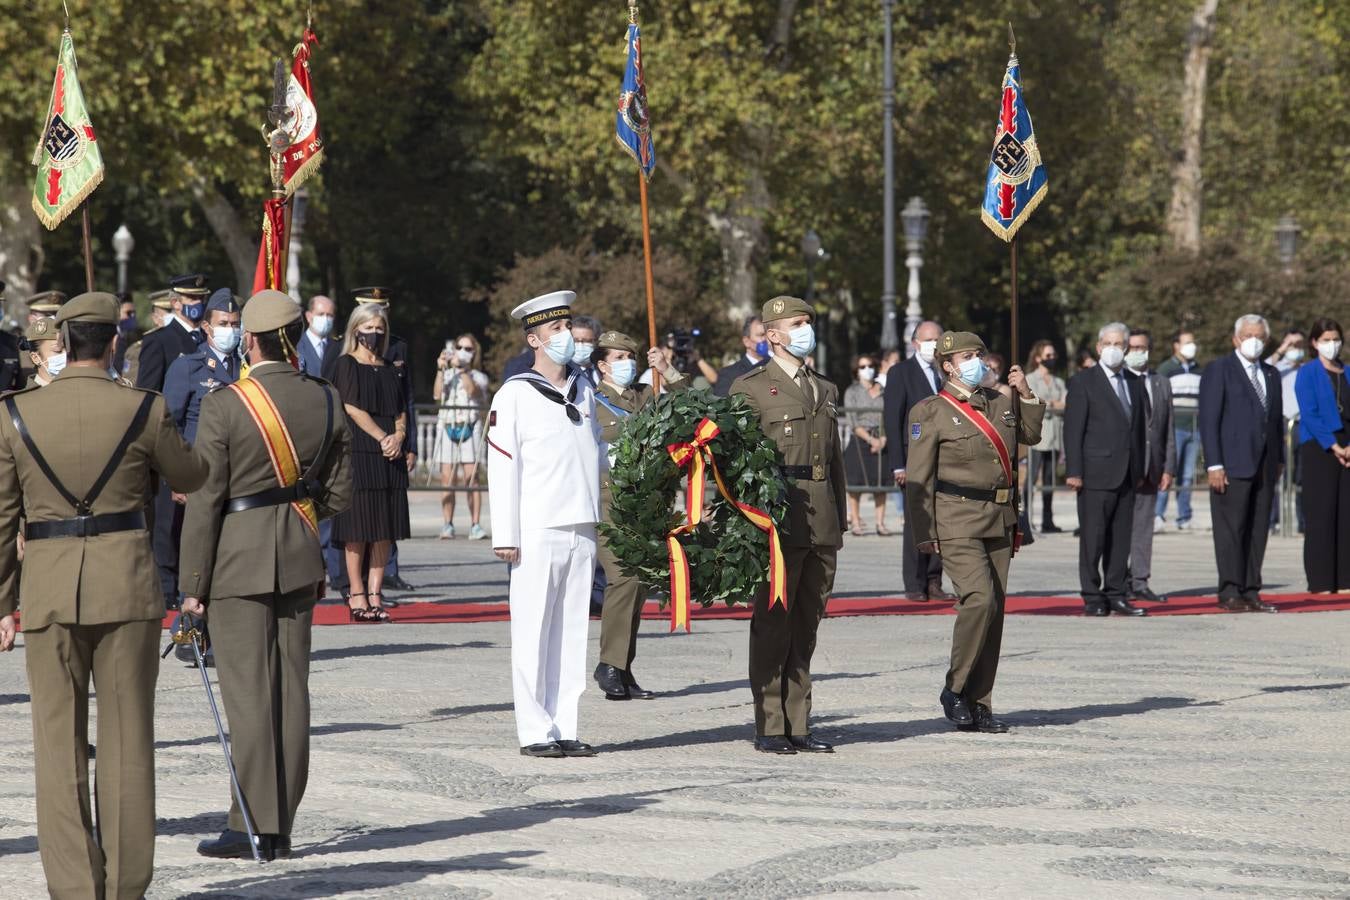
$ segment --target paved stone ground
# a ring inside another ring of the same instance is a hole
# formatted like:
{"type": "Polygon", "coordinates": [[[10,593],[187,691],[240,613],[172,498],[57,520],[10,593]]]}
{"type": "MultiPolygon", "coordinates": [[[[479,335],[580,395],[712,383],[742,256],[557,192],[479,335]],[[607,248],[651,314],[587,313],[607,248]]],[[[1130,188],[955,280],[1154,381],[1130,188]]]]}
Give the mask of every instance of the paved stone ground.
{"type": "MultiPolygon", "coordinates": [[[[595,759],[532,761],[515,754],[504,624],[317,628],[313,669],[313,769],[296,832],[297,857],[268,865],[200,859],[194,844],[222,828],[229,787],[196,672],[171,663],[161,671],[157,714],[159,839],[153,897],[781,897],[842,896],[1190,897],[1212,892],[1245,897],[1350,897],[1350,752],[1350,613],[1168,617],[1138,621],[1022,616],[1010,618],[996,706],[1016,727],[1006,737],[957,734],[942,721],[936,704],[952,621],[944,616],[826,619],[814,665],[817,732],[840,745],[835,756],[766,757],[752,752],[745,622],[699,622],[693,635],[666,635],[663,622],[644,623],[637,670],[644,684],[664,692],[653,702],[609,703],[591,689],[582,700],[583,735],[604,751],[595,759]]],[[[0,885],[5,898],[45,894],[35,840],[30,714],[21,650],[0,658],[0,885]]],[[[415,540],[403,545],[406,574],[424,598],[450,602],[501,597],[505,574],[483,544],[415,540]]],[[[1212,557],[1204,534],[1160,535],[1156,588],[1199,591],[1212,588],[1212,557]]],[[[894,591],[897,538],[851,540],[841,566],[840,593],[879,594],[894,591]]],[[[1075,542],[1066,535],[1045,538],[1014,563],[1014,590],[1072,592],[1075,542]]],[[[1300,543],[1275,539],[1267,568],[1270,582],[1301,590],[1300,543]]],[[[417,532],[435,526],[434,499],[419,497],[417,532]]]]}

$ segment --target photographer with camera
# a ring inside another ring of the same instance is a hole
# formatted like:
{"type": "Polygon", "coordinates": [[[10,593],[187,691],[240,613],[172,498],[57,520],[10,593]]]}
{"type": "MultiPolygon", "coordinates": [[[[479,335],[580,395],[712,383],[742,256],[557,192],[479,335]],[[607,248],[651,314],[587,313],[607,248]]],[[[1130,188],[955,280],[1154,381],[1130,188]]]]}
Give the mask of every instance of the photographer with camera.
{"type": "MultiPolygon", "coordinates": [[[[667,365],[673,367],[690,380],[691,388],[701,390],[711,390],[718,380],[719,372],[703,359],[697,348],[697,340],[703,335],[698,327],[691,329],[681,329],[667,333],[662,351],[667,365]]],[[[649,367],[640,377],[640,383],[648,385],[652,384],[652,371],[649,367]]]]}
{"type": "MultiPolygon", "coordinates": [[[[478,449],[483,445],[481,411],[487,404],[488,378],[478,367],[481,356],[479,343],[475,336],[466,333],[447,343],[437,362],[438,371],[433,387],[433,398],[439,405],[434,460],[440,466],[442,483],[447,489],[442,495],[443,526],[440,533],[441,540],[455,539],[454,515],[456,488],[475,485],[479,460],[478,449]]],[[[481,540],[487,536],[481,525],[481,493],[465,491],[471,517],[470,540],[481,540]]]]}

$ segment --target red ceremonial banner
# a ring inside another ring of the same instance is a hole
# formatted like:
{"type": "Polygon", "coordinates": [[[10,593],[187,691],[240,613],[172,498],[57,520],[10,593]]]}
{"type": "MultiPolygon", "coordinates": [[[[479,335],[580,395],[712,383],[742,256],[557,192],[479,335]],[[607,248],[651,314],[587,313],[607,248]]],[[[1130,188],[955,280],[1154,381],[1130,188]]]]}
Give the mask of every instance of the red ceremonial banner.
{"type": "Polygon", "coordinates": [[[255,294],[264,289],[281,290],[284,274],[281,270],[282,248],[285,213],[285,201],[277,199],[270,199],[264,202],[264,214],[262,226],[262,236],[252,291],[255,294]]]}
{"type": "Polygon", "coordinates": [[[289,113],[286,130],[291,142],[284,154],[284,185],[288,198],[321,163],[324,151],[317,108],[314,104],[309,64],[311,45],[318,46],[318,39],[313,30],[307,27],[303,33],[302,42],[294,47],[292,68],[286,95],[286,103],[289,113]]]}

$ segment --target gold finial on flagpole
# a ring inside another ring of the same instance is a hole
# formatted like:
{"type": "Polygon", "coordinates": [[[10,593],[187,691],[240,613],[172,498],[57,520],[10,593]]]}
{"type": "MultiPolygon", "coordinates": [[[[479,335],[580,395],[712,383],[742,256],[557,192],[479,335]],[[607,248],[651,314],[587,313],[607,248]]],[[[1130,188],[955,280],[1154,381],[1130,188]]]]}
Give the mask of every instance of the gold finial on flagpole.
{"type": "Polygon", "coordinates": [[[1010,51],[1014,56],[1016,52],[1016,39],[1012,24],[1010,21],[1008,24],[1010,51]]]}
{"type": "Polygon", "coordinates": [[[639,8],[637,3],[630,0],[629,5],[630,24],[638,25],[638,18],[639,8]]]}

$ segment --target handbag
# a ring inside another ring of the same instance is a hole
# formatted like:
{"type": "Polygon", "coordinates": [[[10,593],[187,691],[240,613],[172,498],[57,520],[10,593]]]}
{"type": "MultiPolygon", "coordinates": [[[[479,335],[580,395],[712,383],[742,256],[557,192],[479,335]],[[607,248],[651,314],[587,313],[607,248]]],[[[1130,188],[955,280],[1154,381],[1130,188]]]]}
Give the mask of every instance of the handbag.
{"type": "Polygon", "coordinates": [[[461,423],[444,426],[448,439],[456,443],[461,443],[473,438],[474,428],[474,423],[461,423]]]}

